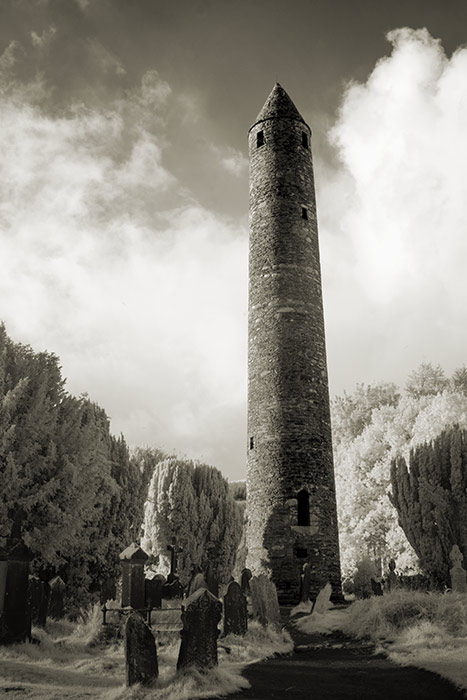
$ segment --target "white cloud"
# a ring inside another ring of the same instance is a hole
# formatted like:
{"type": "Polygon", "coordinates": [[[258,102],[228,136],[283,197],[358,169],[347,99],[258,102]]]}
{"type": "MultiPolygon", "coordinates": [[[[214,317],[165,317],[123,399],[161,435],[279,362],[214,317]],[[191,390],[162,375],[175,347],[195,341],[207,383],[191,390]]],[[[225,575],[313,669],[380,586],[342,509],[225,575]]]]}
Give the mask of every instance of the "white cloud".
{"type": "Polygon", "coordinates": [[[342,332],[347,333],[346,354],[348,366],[354,366],[355,380],[403,377],[423,359],[443,363],[447,370],[464,362],[467,352],[467,328],[464,309],[467,289],[464,261],[467,254],[467,180],[465,176],[467,157],[467,49],[461,48],[448,60],[439,41],[432,38],[426,29],[415,30],[404,28],[389,32],[388,39],[394,44],[391,55],[380,60],[365,83],[348,85],[331,138],[342,160],[342,169],[321,187],[319,207],[320,215],[326,202],[334,204],[323,217],[324,263],[331,333],[328,343],[337,377],[343,365],[332,343],[342,344],[342,332]]]}
{"type": "Polygon", "coordinates": [[[55,35],[57,30],[55,26],[51,25],[48,29],[43,31],[41,35],[39,35],[34,31],[30,31],[31,40],[32,44],[37,48],[42,50],[46,48],[50,43],[55,35]]]}
{"type": "Polygon", "coordinates": [[[241,152],[230,147],[224,149],[214,148],[220,160],[220,163],[227,172],[236,177],[242,177],[248,170],[248,161],[241,152]]]}
{"type": "Polygon", "coordinates": [[[122,431],[130,442],[175,448],[192,456],[211,460],[227,471],[243,466],[243,410],[245,386],[246,236],[235,225],[203,208],[164,165],[164,152],[168,146],[164,126],[164,111],[172,93],[169,86],[153,71],[145,76],[139,89],[101,110],[74,105],[60,114],[46,112],[40,100],[41,84],[15,87],[0,98],[0,152],[0,257],[6,263],[0,278],[1,316],[14,340],[30,343],[37,349],[46,348],[59,354],[71,392],[87,392],[110,413],[113,431],[122,431]]]}

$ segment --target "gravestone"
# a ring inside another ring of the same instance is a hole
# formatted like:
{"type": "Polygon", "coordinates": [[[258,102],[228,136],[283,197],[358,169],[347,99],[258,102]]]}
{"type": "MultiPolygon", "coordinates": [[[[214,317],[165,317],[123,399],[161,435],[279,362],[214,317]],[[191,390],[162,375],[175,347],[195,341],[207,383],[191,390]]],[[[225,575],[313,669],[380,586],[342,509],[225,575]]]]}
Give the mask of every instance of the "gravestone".
{"type": "Polygon", "coordinates": [[[6,544],[8,538],[1,538],[2,541],[0,547],[0,614],[4,609],[4,605],[6,589],[6,585],[8,564],[8,552],[6,544]]]}
{"type": "Polygon", "coordinates": [[[240,584],[242,593],[247,596],[250,594],[250,581],[252,577],[252,573],[250,569],[244,567],[241,574],[240,584]]]}
{"type": "Polygon", "coordinates": [[[310,563],[306,563],[303,565],[300,583],[300,602],[305,603],[309,603],[309,594],[311,582],[311,567],[310,563]]]}
{"type": "Polygon", "coordinates": [[[114,576],[106,577],[101,586],[100,597],[100,603],[105,604],[109,600],[115,600],[117,595],[116,580],[114,576]]]}
{"type": "Polygon", "coordinates": [[[177,670],[193,666],[201,671],[216,666],[218,662],[217,651],[217,639],[219,635],[218,624],[221,618],[222,603],[205,588],[201,588],[185,600],[182,606],[182,620],[183,628],[180,634],[182,638],[177,665],[177,670]]]}
{"type": "Polygon", "coordinates": [[[183,598],[184,590],[183,586],[180,581],[177,575],[173,574],[169,574],[165,583],[163,583],[161,590],[162,599],[165,600],[175,601],[183,598]]]}
{"type": "Polygon", "coordinates": [[[7,538],[1,557],[7,557],[6,562],[7,566],[2,568],[5,576],[3,585],[3,608],[1,616],[0,643],[22,642],[29,638],[31,624],[28,600],[28,587],[29,569],[32,553],[19,538],[7,538]]]}
{"type": "Polygon", "coordinates": [[[280,627],[280,613],[277,592],[275,585],[266,575],[261,574],[258,576],[253,576],[250,581],[251,597],[253,615],[264,625],[270,624],[280,627]]]}
{"type": "Polygon", "coordinates": [[[126,621],[124,635],[126,670],[126,682],[128,687],[138,683],[144,686],[148,686],[152,684],[158,676],[158,664],[156,644],[152,633],[140,614],[136,612],[132,612],[128,617],[126,621]]]}
{"type": "Polygon", "coordinates": [[[224,635],[232,634],[240,636],[244,636],[247,631],[247,601],[245,596],[242,592],[240,586],[237,582],[233,581],[229,584],[224,600],[224,635]]]}
{"type": "Polygon", "coordinates": [[[467,593],[467,587],[466,572],[462,565],[463,555],[456,543],[452,548],[450,554],[450,559],[453,565],[450,570],[451,584],[452,591],[455,593],[467,593]]]}
{"type": "Polygon", "coordinates": [[[383,594],[382,586],[381,582],[376,579],[372,577],[370,580],[371,587],[372,591],[372,594],[376,596],[382,596],[383,594]]]}
{"type": "Polygon", "coordinates": [[[195,570],[188,585],[187,593],[187,597],[189,597],[200,588],[204,588],[208,589],[207,583],[203,574],[199,570],[195,570]]]}
{"type": "Polygon", "coordinates": [[[206,569],[205,574],[205,579],[208,589],[215,597],[219,597],[219,585],[214,565],[210,562],[209,562],[206,569]]]}
{"type": "Polygon", "coordinates": [[[50,594],[48,611],[50,617],[57,619],[64,617],[64,598],[66,587],[66,585],[60,576],[55,576],[49,583],[50,594]]]}
{"type": "Polygon", "coordinates": [[[30,609],[31,620],[32,624],[42,627],[45,627],[47,619],[49,596],[49,588],[47,584],[41,580],[35,575],[29,576],[28,587],[28,601],[30,609]]]}
{"type": "Polygon", "coordinates": [[[391,559],[388,563],[388,571],[384,583],[385,590],[388,592],[395,590],[398,586],[398,577],[396,573],[395,574],[396,563],[394,559],[391,559]]]}
{"type": "Polygon", "coordinates": [[[330,599],[332,592],[332,586],[329,581],[319,592],[316,598],[312,609],[312,613],[321,614],[325,613],[329,609],[330,605],[330,599]]]}
{"type": "Polygon", "coordinates": [[[122,607],[131,607],[136,610],[145,608],[145,599],[144,565],[148,558],[148,556],[137,543],[133,543],[120,554],[120,558],[122,569],[122,599],[121,603],[122,607]]]}
{"type": "Polygon", "coordinates": [[[162,574],[158,574],[150,571],[146,576],[145,581],[145,606],[160,609],[162,605],[162,592],[163,586],[166,582],[165,578],[162,574]]]}

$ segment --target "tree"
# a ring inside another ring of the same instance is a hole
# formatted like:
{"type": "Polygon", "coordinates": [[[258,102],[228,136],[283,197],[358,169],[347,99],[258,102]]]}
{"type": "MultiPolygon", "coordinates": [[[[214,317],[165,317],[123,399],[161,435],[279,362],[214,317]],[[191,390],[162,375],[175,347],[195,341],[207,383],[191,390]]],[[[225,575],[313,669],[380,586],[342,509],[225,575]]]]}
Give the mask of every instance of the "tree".
{"type": "Polygon", "coordinates": [[[419,557],[421,566],[436,586],[450,585],[449,574],[449,554],[453,544],[458,544],[463,554],[467,553],[467,431],[455,426],[445,430],[430,443],[425,443],[410,452],[409,463],[402,457],[393,460],[391,466],[392,502],[397,510],[399,522],[412,546],[419,557]]]}
{"type": "Polygon", "coordinates": [[[354,393],[335,400],[332,405],[333,446],[336,476],[341,560],[344,577],[351,577],[356,562],[368,556],[386,562],[394,558],[400,571],[412,571],[417,568],[418,557],[411,545],[411,541],[398,524],[397,513],[388,497],[391,481],[391,461],[401,456],[408,460],[409,452],[421,444],[432,441],[446,428],[455,424],[467,429],[467,394],[459,388],[459,378],[464,373],[457,369],[451,380],[446,380],[441,369],[426,364],[410,375],[409,390],[401,395],[395,386],[384,384],[367,387],[359,385],[354,393]]]}
{"type": "Polygon", "coordinates": [[[430,363],[422,363],[417,369],[410,374],[406,384],[406,392],[417,399],[423,396],[430,396],[441,392],[446,389],[449,383],[442,368],[438,365],[434,366],[430,363]]]}
{"type": "Polygon", "coordinates": [[[76,399],[65,391],[58,359],[53,353],[36,353],[28,346],[12,342],[4,327],[0,325],[0,478],[2,485],[0,496],[0,532],[10,533],[14,521],[21,526],[23,538],[34,554],[33,571],[46,580],[59,573],[66,582],[70,599],[79,607],[97,593],[104,578],[119,569],[118,553],[138,534],[142,520],[145,495],[142,476],[137,465],[131,462],[123,436],[117,439],[110,435],[108,418],[104,410],[85,396],[76,399]]]}
{"type": "Polygon", "coordinates": [[[174,543],[182,550],[179,557],[179,575],[183,584],[187,584],[195,567],[205,568],[208,562],[212,563],[221,582],[227,583],[230,577],[242,531],[242,512],[236,506],[229,492],[227,483],[220,471],[210,466],[176,458],[171,456],[156,464],[150,484],[145,508],[144,531],[142,546],[147,552],[160,557],[162,570],[168,571],[167,545],[174,543]]]}

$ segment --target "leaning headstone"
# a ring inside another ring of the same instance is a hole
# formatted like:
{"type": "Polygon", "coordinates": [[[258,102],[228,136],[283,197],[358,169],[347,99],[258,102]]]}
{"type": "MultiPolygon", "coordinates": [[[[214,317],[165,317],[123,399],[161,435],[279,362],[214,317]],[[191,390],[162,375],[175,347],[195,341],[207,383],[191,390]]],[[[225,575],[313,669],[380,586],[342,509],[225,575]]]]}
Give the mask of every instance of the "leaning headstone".
{"type": "Polygon", "coordinates": [[[154,637],[151,631],[139,613],[132,612],[126,620],[124,636],[125,644],[126,676],[127,687],[139,683],[144,686],[150,686],[158,676],[158,665],[156,645],[154,637]]]}
{"type": "Polygon", "coordinates": [[[31,619],[32,624],[45,628],[47,617],[49,598],[49,592],[48,585],[41,580],[35,575],[29,576],[28,587],[28,601],[30,609],[31,619]]]}
{"type": "Polygon", "coordinates": [[[49,607],[49,613],[50,617],[58,619],[64,617],[64,598],[66,587],[66,585],[60,576],[55,576],[49,583],[50,592],[49,607]]]}
{"type": "Polygon", "coordinates": [[[187,593],[187,597],[189,597],[199,589],[202,588],[208,588],[207,583],[202,573],[198,571],[195,571],[189,583],[187,593]]]}
{"type": "Polygon", "coordinates": [[[201,588],[185,600],[182,606],[182,618],[183,628],[180,634],[182,638],[177,665],[177,669],[194,666],[201,671],[216,666],[218,662],[217,651],[217,639],[219,635],[218,624],[221,617],[222,603],[205,588],[201,588]]]}
{"type": "Polygon", "coordinates": [[[280,613],[276,588],[273,582],[263,574],[257,576],[253,576],[250,581],[250,585],[253,614],[263,625],[272,624],[276,626],[280,626],[280,613]]]}
{"type": "Polygon", "coordinates": [[[300,602],[305,603],[309,602],[309,596],[311,581],[311,567],[310,563],[304,563],[300,580],[300,602]]]}
{"type": "Polygon", "coordinates": [[[232,634],[240,636],[244,636],[247,631],[247,601],[245,596],[242,592],[240,586],[237,582],[233,581],[229,584],[224,600],[224,635],[232,634]]]}
{"type": "Polygon", "coordinates": [[[131,607],[136,610],[144,609],[145,588],[144,577],[144,565],[148,558],[148,556],[137,543],[133,543],[120,554],[120,558],[122,569],[122,607],[131,607]]]}
{"type": "Polygon", "coordinates": [[[208,589],[215,597],[219,597],[219,584],[216,573],[214,565],[210,562],[209,562],[206,569],[205,574],[205,579],[208,589]]]}
{"type": "Polygon", "coordinates": [[[30,635],[31,622],[28,601],[28,587],[29,569],[32,553],[20,538],[7,538],[6,547],[2,549],[2,561],[8,565],[1,567],[5,578],[2,584],[3,592],[3,609],[0,616],[0,643],[24,642],[30,635]]]}
{"type": "Polygon", "coordinates": [[[462,565],[463,555],[456,543],[452,548],[450,554],[450,559],[453,565],[450,570],[451,584],[452,591],[455,593],[467,593],[467,587],[466,572],[462,565]]]}
{"type": "Polygon", "coordinates": [[[329,609],[330,605],[330,599],[332,592],[332,586],[329,582],[321,589],[316,598],[312,609],[312,613],[321,614],[325,613],[329,609]]]}
{"type": "Polygon", "coordinates": [[[244,595],[250,595],[250,582],[252,577],[252,573],[250,569],[246,568],[242,570],[240,582],[241,590],[244,595]]]}

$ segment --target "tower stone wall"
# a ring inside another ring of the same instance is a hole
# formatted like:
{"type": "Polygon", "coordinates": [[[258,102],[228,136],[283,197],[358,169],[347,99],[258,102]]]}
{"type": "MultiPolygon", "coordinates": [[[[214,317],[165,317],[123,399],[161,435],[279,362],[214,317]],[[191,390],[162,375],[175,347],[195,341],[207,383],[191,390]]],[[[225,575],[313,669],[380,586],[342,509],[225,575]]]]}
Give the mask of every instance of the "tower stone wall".
{"type": "Polygon", "coordinates": [[[249,133],[250,179],[249,320],[248,387],[248,454],[247,487],[248,527],[247,531],[248,565],[254,572],[266,571],[275,582],[281,602],[298,602],[301,569],[306,562],[311,564],[312,574],[310,594],[316,593],[328,579],[332,582],[335,598],[341,594],[337,523],[319,250],[310,130],[283,89],[277,83],[249,133]]]}

